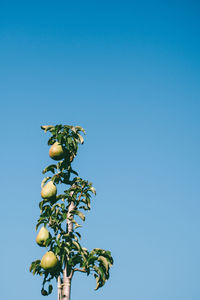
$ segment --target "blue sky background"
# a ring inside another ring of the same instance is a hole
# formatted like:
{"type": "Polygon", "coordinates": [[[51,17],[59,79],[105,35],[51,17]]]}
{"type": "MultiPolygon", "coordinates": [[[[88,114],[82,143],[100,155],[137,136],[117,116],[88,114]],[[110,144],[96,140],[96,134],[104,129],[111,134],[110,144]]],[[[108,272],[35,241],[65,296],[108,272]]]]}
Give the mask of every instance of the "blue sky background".
{"type": "MultiPolygon", "coordinates": [[[[200,111],[200,23],[199,19],[200,7],[198,1],[8,1],[0,1],[0,68],[1,190],[1,207],[0,211],[1,241],[0,253],[1,261],[1,299],[39,300],[45,298],[40,294],[41,278],[32,276],[28,270],[31,261],[42,257],[45,251],[35,244],[35,226],[39,211],[41,170],[51,162],[48,156],[47,136],[39,129],[42,124],[70,124],[83,126],[88,133],[74,165],[81,177],[92,181],[97,190],[97,196],[81,230],[83,244],[89,249],[97,247],[111,249],[115,262],[110,279],[104,287],[95,293],[95,278],[77,274],[72,284],[72,300],[79,299],[96,300],[100,299],[175,300],[198,300],[200,296],[200,206],[199,201],[200,143],[199,139],[200,125],[199,117],[200,111]]],[[[56,289],[48,300],[56,299],[56,289]]]]}

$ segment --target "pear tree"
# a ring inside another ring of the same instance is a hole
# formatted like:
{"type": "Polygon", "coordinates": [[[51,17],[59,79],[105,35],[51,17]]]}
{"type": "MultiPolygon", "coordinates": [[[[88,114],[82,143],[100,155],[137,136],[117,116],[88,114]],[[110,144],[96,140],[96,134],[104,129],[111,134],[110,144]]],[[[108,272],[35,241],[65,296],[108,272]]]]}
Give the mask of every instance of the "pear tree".
{"type": "Polygon", "coordinates": [[[96,290],[102,287],[108,279],[110,268],[113,264],[113,259],[110,251],[98,248],[95,248],[90,251],[81,244],[81,235],[79,231],[80,225],[78,219],[85,221],[85,211],[91,210],[91,203],[92,195],[96,195],[96,191],[91,182],[81,178],[78,173],[72,168],[72,164],[78,152],[79,145],[84,143],[83,135],[85,131],[81,126],[59,125],[54,126],[49,125],[45,126],[41,126],[41,129],[51,134],[47,144],[50,145],[49,156],[55,162],[47,166],[42,172],[45,176],[41,184],[41,201],[39,202],[40,214],[36,226],[36,230],[40,229],[36,238],[36,243],[41,247],[46,247],[46,252],[42,258],[32,262],[29,271],[43,277],[41,293],[45,296],[51,294],[53,287],[51,281],[55,279],[57,283],[57,292],[58,300],[70,300],[71,292],[71,282],[76,272],[85,273],[87,276],[92,274],[96,280],[96,290]],[[56,188],[61,185],[63,192],[59,195],[56,188]]]}

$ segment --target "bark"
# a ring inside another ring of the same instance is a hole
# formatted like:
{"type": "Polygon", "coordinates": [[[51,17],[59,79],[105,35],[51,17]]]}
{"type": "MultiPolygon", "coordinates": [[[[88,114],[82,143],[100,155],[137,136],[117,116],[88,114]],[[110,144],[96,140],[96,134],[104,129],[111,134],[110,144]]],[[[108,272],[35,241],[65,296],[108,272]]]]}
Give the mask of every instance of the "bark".
{"type": "MultiPolygon", "coordinates": [[[[70,275],[67,276],[67,262],[63,271],[63,280],[62,295],[62,299],[60,300],[70,300],[71,292],[71,283],[72,275],[73,273],[71,271],[70,275]]],[[[71,210],[72,212],[75,208],[74,202],[71,202],[71,203],[68,209],[67,218],[67,228],[68,233],[73,232],[73,222],[70,220],[71,216],[71,210]]]]}
{"type": "Polygon", "coordinates": [[[58,293],[58,300],[62,300],[62,290],[61,279],[59,275],[58,277],[57,283],[58,293]]]}
{"type": "Polygon", "coordinates": [[[66,266],[63,272],[63,283],[62,296],[62,300],[70,300],[71,292],[71,276],[67,276],[67,266],[66,266]]]}
{"type": "Polygon", "coordinates": [[[71,211],[73,211],[75,207],[74,202],[71,202],[71,203],[68,210],[67,217],[68,232],[68,233],[73,232],[73,222],[69,220],[71,216],[71,211]]]}

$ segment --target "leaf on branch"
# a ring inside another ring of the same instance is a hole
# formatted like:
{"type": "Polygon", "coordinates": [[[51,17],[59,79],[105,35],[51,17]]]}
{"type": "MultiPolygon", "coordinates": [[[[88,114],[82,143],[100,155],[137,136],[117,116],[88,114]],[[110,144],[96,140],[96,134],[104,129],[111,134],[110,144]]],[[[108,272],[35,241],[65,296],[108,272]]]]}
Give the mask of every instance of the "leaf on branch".
{"type": "Polygon", "coordinates": [[[72,241],[72,243],[78,251],[81,251],[82,249],[80,245],[77,241],[72,241]]]}
{"type": "Polygon", "coordinates": [[[50,172],[55,173],[55,169],[57,169],[57,166],[54,164],[48,166],[44,169],[43,169],[42,173],[44,174],[48,172],[48,171],[52,171],[50,172]]]}
{"type": "Polygon", "coordinates": [[[78,174],[75,170],[71,169],[70,168],[70,173],[74,174],[74,175],[78,176],[78,174]]]}
{"type": "Polygon", "coordinates": [[[96,290],[104,285],[106,281],[106,279],[103,269],[100,267],[96,267],[98,266],[94,265],[93,268],[98,275],[98,276],[99,277],[95,276],[97,284],[95,290],[96,290]]]}
{"type": "Polygon", "coordinates": [[[41,183],[41,188],[43,188],[45,184],[51,177],[47,177],[43,179],[41,183]]]}
{"type": "Polygon", "coordinates": [[[53,286],[50,284],[48,288],[48,294],[51,294],[53,289],[53,286]]]}
{"type": "Polygon", "coordinates": [[[29,271],[33,273],[33,275],[37,274],[42,275],[41,267],[40,264],[40,260],[35,260],[37,261],[32,262],[30,267],[29,270],[29,271]]]}
{"type": "Polygon", "coordinates": [[[75,232],[75,233],[81,240],[81,234],[79,232],[75,232]]]}
{"type": "Polygon", "coordinates": [[[51,137],[50,138],[48,141],[48,145],[53,145],[56,141],[56,135],[54,135],[51,137]]]}
{"type": "Polygon", "coordinates": [[[92,255],[91,254],[90,252],[87,262],[89,263],[87,264],[93,266],[95,262],[97,259],[97,257],[92,255]]]}
{"type": "Polygon", "coordinates": [[[85,143],[84,142],[84,141],[83,137],[79,134],[77,134],[79,138],[81,144],[85,143]]]}
{"type": "Polygon", "coordinates": [[[71,132],[72,130],[75,134],[76,132],[76,128],[73,126],[71,126],[71,132]]]}
{"type": "Polygon", "coordinates": [[[54,126],[50,125],[44,125],[40,127],[42,128],[41,129],[45,131],[45,133],[50,130],[50,132],[52,128],[53,130],[54,126]]]}
{"type": "Polygon", "coordinates": [[[64,247],[64,251],[65,251],[68,256],[70,252],[70,251],[67,247],[64,247]]]}
{"type": "Polygon", "coordinates": [[[98,290],[98,289],[100,286],[100,277],[96,276],[95,275],[96,279],[96,286],[94,290],[98,290]]]}
{"type": "Polygon", "coordinates": [[[43,199],[40,203],[39,201],[39,207],[41,211],[44,203],[43,199]]]}
{"type": "Polygon", "coordinates": [[[98,262],[99,261],[102,263],[106,270],[107,273],[109,269],[109,264],[106,258],[102,256],[99,256],[98,258],[98,262]]]}
{"type": "Polygon", "coordinates": [[[38,221],[38,224],[37,222],[35,229],[36,227],[36,232],[38,228],[41,224],[45,224],[44,225],[48,223],[47,219],[45,218],[47,217],[40,217],[38,221]]]}
{"type": "Polygon", "coordinates": [[[81,266],[82,262],[82,258],[78,253],[76,254],[72,257],[69,259],[69,264],[73,266],[78,265],[76,264],[80,264],[81,266]]]}
{"type": "Polygon", "coordinates": [[[86,133],[85,129],[84,129],[80,126],[75,126],[75,127],[77,131],[82,131],[85,135],[86,133]]]}
{"type": "Polygon", "coordinates": [[[74,220],[71,221],[75,224],[74,229],[76,229],[80,227],[83,227],[74,220]]]}
{"type": "Polygon", "coordinates": [[[96,195],[96,189],[94,187],[90,187],[90,189],[89,189],[92,193],[96,195]]]}
{"type": "Polygon", "coordinates": [[[83,220],[81,221],[85,221],[85,216],[81,211],[75,210],[71,212],[73,213],[73,214],[78,216],[83,220]]]}

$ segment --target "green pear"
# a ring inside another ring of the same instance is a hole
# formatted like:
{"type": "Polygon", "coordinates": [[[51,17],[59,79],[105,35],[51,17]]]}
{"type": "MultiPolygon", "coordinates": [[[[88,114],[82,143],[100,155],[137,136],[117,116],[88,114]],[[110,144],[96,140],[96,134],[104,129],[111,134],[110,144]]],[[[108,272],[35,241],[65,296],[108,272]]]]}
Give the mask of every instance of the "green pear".
{"type": "Polygon", "coordinates": [[[49,155],[52,159],[56,160],[60,160],[64,158],[65,154],[64,150],[61,144],[57,142],[55,142],[51,147],[49,151],[49,155]]]}
{"type": "Polygon", "coordinates": [[[36,238],[36,242],[39,246],[44,247],[46,246],[46,242],[47,240],[50,236],[49,231],[43,226],[40,230],[36,238]]]}
{"type": "Polygon", "coordinates": [[[41,195],[43,199],[49,199],[55,197],[57,193],[57,189],[55,184],[51,181],[50,181],[42,188],[41,193],[41,195]]]}
{"type": "Polygon", "coordinates": [[[56,267],[58,263],[58,260],[55,254],[51,251],[47,252],[46,253],[43,257],[42,257],[40,265],[44,270],[48,270],[52,269],[56,267]]]}

